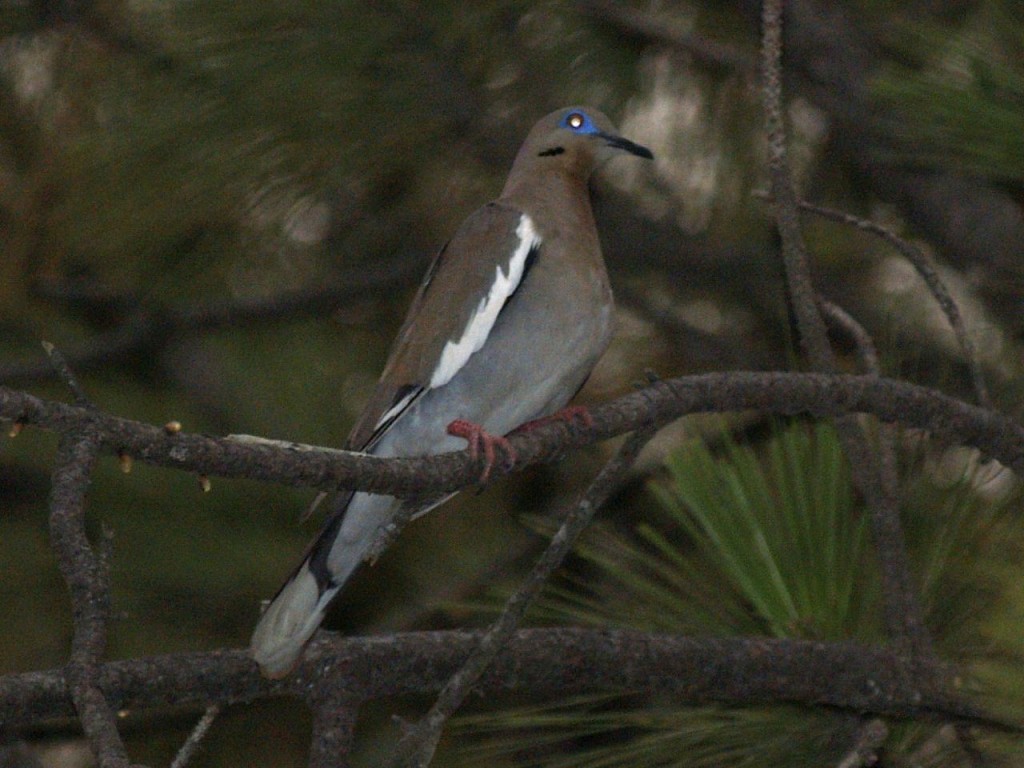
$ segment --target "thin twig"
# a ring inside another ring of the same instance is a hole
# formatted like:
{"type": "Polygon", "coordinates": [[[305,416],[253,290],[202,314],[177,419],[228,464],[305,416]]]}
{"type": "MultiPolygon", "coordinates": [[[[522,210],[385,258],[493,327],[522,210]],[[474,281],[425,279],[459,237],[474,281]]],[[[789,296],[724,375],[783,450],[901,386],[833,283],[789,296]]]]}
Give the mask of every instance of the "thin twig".
{"type": "Polygon", "coordinates": [[[70,591],[74,629],[70,658],[66,670],[67,684],[84,731],[100,766],[104,768],[128,768],[129,761],[124,744],[117,729],[115,714],[98,685],[98,668],[105,649],[110,610],[109,575],[103,561],[93,551],[85,532],[85,498],[100,446],[99,438],[94,431],[87,428],[75,433],[63,435],[59,445],[50,503],[50,534],[58,565],[70,591]]]}
{"type": "Polygon", "coordinates": [[[197,753],[201,743],[221,711],[221,705],[213,704],[207,708],[204,714],[196,724],[186,740],[170,764],[170,768],[185,768],[189,762],[197,753]]]}
{"type": "MultiPolygon", "coordinates": [[[[931,639],[924,624],[906,556],[902,527],[899,523],[898,487],[899,483],[894,436],[891,425],[879,424],[874,445],[870,444],[862,428],[853,418],[847,416],[836,420],[841,436],[846,431],[845,445],[869,508],[873,511],[874,538],[888,542],[887,546],[876,544],[884,583],[890,588],[895,587],[885,604],[887,626],[895,637],[903,639],[908,645],[908,652],[918,656],[932,652],[931,639]]],[[[878,355],[871,337],[859,322],[841,308],[821,298],[818,305],[824,315],[843,327],[855,342],[861,365],[869,375],[880,376],[878,355]]]]}
{"type": "Polygon", "coordinates": [[[843,308],[819,296],[818,302],[819,310],[829,323],[843,330],[854,342],[861,371],[867,374],[879,376],[881,372],[878,354],[871,336],[861,324],[843,308]]]}
{"type": "MultiPolygon", "coordinates": [[[[886,547],[879,546],[879,558],[886,585],[899,585],[894,595],[914,595],[914,585],[902,580],[909,579],[910,570],[899,561],[906,544],[895,545],[903,539],[902,526],[893,527],[892,521],[898,521],[898,476],[895,446],[891,425],[879,424],[876,441],[872,447],[861,428],[851,417],[836,419],[840,433],[847,432],[845,447],[853,464],[870,509],[875,510],[876,539],[881,535],[890,545],[886,547]]],[[[854,340],[861,366],[868,375],[880,376],[880,369],[877,352],[870,336],[860,323],[840,307],[824,299],[819,299],[819,308],[823,315],[840,327],[854,340]]],[[[908,610],[917,614],[920,608],[908,603],[905,598],[886,601],[887,625],[897,636],[909,635],[910,651],[918,654],[931,650],[930,638],[919,615],[909,617],[903,614],[908,610]]]]}
{"type": "MultiPolygon", "coordinates": [[[[925,626],[910,574],[899,516],[897,459],[892,429],[888,424],[880,424],[874,445],[869,442],[861,426],[849,416],[835,420],[859,485],[872,512],[873,529],[876,543],[883,580],[887,587],[887,598],[885,602],[886,624],[893,636],[908,645],[907,652],[918,656],[932,652],[930,636],[925,626]]],[[[845,330],[855,342],[861,365],[869,375],[880,376],[877,352],[870,336],[858,321],[838,306],[819,298],[818,307],[823,314],[845,330]]]]}
{"type": "Polygon", "coordinates": [[[991,401],[978,355],[958,306],[941,277],[933,259],[925,252],[881,225],[838,210],[800,200],[799,208],[828,219],[850,225],[879,237],[898,251],[912,264],[926,285],[948,322],[962,350],[967,363],[978,403],[984,407],[991,407],[991,401]]]}
{"type": "Polygon", "coordinates": [[[48,357],[50,365],[71,392],[76,405],[80,407],[95,410],[95,406],[85,392],[61,352],[51,343],[42,340],[41,344],[48,357]]]}
{"type": "Polygon", "coordinates": [[[931,639],[923,618],[923,613],[910,568],[899,508],[897,464],[891,437],[886,430],[880,430],[874,445],[870,443],[854,418],[848,416],[836,419],[836,428],[848,457],[852,474],[870,512],[871,527],[884,588],[884,619],[889,636],[906,652],[915,657],[930,657],[932,653],[931,639]]]}
{"type": "Polygon", "coordinates": [[[499,652],[504,649],[530,606],[554,571],[559,567],[595,514],[618,484],[655,430],[648,428],[633,433],[605,466],[565,519],[544,553],[524,581],[506,603],[499,617],[486,632],[472,654],[450,679],[425,717],[405,731],[388,765],[426,767],[431,761],[445,723],[460,706],[499,652]]]}

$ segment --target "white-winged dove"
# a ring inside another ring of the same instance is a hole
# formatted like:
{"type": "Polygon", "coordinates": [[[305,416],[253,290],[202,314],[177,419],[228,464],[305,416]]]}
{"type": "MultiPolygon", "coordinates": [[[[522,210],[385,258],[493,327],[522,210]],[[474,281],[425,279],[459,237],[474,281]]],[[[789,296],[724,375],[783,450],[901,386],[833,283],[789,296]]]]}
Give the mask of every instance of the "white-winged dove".
{"type": "MultiPolygon", "coordinates": [[[[346,447],[378,456],[417,456],[459,450],[467,439],[474,450],[482,445],[493,461],[493,444],[516,427],[559,411],[578,392],[610,341],[613,322],[613,302],[589,199],[588,180],[593,170],[609,157],[623,152],[651,159],[651,151],[617,135],[607,116],[589,107],[568,107],[547,115],[532,129],[516,157],[501,196],[470,215],[432,263],[404,322],[374,393],[347,440],[346,447]]],[[[331,600],[362,561],[381,530],[396,513],[400,504],[392,497],[359,492],[342,495],[305,557],[264,611],[252,635],[251,653],[268,677],[281,677],[294,666],[306,642],[318,627],[331,600]]]]}

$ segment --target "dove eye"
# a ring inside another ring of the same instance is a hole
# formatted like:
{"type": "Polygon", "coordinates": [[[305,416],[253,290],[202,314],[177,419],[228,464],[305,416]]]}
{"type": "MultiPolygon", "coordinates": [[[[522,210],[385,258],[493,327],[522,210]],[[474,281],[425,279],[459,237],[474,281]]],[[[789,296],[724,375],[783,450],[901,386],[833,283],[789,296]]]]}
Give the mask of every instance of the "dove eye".
{"type": "Polygon", "coordinates": [[[572,111],[565,115],[561,122],[561,126],[581,134],[594,134],[598,132],[597,128],[590,117],[585,112],[579,111],[572,111]]]}

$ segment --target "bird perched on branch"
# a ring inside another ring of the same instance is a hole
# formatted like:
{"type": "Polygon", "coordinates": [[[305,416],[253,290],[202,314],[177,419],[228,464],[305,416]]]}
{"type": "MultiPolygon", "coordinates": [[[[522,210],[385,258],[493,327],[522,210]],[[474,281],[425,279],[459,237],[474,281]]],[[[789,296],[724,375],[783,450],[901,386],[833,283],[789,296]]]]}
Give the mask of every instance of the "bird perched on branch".
{"type": "MultiPolygon", "coordinates": [[[[376,389],[346,442],[346,448],[384,457],[428,455],[457,450],[468,440],[472,451],[485,454],[487,474],[499,450],[515,458],[504,435],[528,422],[547,417],[561,410],[582,386],[609,343],[613,322],[613,302],[589,199],[588,182],[594,168],[621,152],[652,159],[652,152],[618,135],[608,117],[589,107],[567,107],[545,116],[530,132],[515,159],[501,196],[470,215],[433,261],[403,324],[376,389]]],[[[382,529],[395,515],[401,504],[390,496],[351,492],[342,495],[301,562],[263,612],[252,636],[251,653],[267,677],[281,677],[291,670],[339,590],[364,559],[382,529]]]]}

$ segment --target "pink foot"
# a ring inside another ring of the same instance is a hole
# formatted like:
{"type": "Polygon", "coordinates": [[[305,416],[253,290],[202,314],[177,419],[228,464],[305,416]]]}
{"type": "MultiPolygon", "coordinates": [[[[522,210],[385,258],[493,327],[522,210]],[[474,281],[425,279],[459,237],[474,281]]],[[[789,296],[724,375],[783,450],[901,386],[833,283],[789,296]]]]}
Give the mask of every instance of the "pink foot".
{"type": "Polygon", "coordinates": [[[550,415],[524,423],[513,430],[511,434],[528,432],[551,423],[561,421],[571,425],[578,422],[587,427],[594,427],[594,419],[585,406],[576,405],[564,408],[550,415]]]}
{"type": "Polygon", "coordinates": [[[517,457],[516,452],[507,439],[503,437],[494,435],[485,431],[481,425],[464,419],[456,419],[449,424],[446,430],[448,434],[467,440],[471,458],[476,461],[482,452],[484,459],[484,468],[480,477],[480,482],[485,483],[488,479],[497,457],[496,449],[500,448],[505,454],[507,463],[514,463],[517,457]]]}

